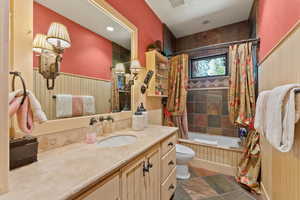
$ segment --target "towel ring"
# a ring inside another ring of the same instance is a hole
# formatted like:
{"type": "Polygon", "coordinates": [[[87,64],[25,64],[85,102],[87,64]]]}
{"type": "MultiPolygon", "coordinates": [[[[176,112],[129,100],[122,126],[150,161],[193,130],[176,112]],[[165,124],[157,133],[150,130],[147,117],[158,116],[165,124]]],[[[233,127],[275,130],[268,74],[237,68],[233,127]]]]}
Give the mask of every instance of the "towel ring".
{"type": "Polygon", "coordinates": [[[12,83],[12,91],[15,91],[15,78],[18,77],[20,78],[22,84],[23,90],[23,97],[21,101],[21,105],[23,104],[27,95],[27,92],[25,82],[20,72],[14,71],[16,72],[9,72],[12,76],[13,74],[12,83]]]}

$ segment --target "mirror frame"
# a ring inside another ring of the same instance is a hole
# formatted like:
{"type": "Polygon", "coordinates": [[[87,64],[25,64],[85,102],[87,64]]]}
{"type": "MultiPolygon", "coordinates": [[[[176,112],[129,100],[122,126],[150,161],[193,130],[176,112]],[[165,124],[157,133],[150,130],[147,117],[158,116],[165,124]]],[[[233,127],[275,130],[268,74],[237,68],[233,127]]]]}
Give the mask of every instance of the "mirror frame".
{"type": "MultiPolygon", "coordinates": [[[[0,44],[2,45],[0,51],[0,102],[8,102],[9,84],[8,78],[9,62],[9,4],[9,0],[5,0],[1,2],[0,15],[0,30],[1,28],[0,37],[0,44]]],[[[2,103],[0,106],[1,113],[0,114],[0,195],[8,191],[8,183],[9,161],[9,144],[8,121],[9,123],[8,114],[8,104],[2,103]]]]}
{"type": "MultiPolygon", "coordinates": [[[[110,115],[115,116],[120,113],[102,113],[104,114],[99,114],[88,116],[79,117],[62,119],[50,120],[42,124],[36,124],[35,128],[32,135],[37,136],[59,132],[86,127],[88,125],[90,118],[95,117],[106,115],[110,115]]],[[[102,11],[107,15],[112,18],[131,33],[131,60],[134,60],[138,58],[138,31],[137,27],[133,24],[125,17],[115,9],[105,0],[86,0],[91,3],[97,8],[102,11]]],[[[127,111],[120,114],[125,116],[131,115],[132,111],[127,111]]],[[[32,75],[31,77],[27,77],[24,79],[31,79],[31,84],[32,82],[32,75]]],[[[131,104],[133,106],[134,98],[131,98],[131,104]]],[[[31,89],[34,86],[32,84],[31,89]]],[[[131,95],[133,97],[133,91],[131,95]]],[[[33,0],[32,1],[33,4],[33,0]]]]}

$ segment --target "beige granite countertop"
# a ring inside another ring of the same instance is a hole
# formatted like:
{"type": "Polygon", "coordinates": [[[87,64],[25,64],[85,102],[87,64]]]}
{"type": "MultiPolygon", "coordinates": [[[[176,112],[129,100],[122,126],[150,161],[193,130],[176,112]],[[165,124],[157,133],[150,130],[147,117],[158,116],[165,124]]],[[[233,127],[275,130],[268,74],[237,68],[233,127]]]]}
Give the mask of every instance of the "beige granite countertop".
{"type": "MultiPolygon", "coordinates": [[[[130,129],[113,133],[110,135],[133,135],[137,136],[136,142],[127,146],[103,148],[99,147],[95,144],[78,143],[59,148],[39,154],[39,161],[30,165],[14,170],[9,173],[9,192],[0,196],[0,200],[60,200],[65,199],[77,193],[109,173],[123,165],[173,133],[178,128],[158,126],[150,126],[143,131],[137,132],[130,129]]],[[[102,139],[103,137],[98,138],[102,139]]]]}

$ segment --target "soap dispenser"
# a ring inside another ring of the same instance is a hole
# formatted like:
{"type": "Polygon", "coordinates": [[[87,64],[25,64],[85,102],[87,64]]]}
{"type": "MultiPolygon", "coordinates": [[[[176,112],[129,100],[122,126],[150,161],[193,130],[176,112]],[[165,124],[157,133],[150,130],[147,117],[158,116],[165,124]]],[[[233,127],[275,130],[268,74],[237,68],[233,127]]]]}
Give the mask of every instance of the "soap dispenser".
{"type": "Polygon", "coordinates": [[[95,118],[91,118],[90,121],[88,131],[86,137],[86,143],[89,144],[94,144],[96,142],[97,136],[97,120],[95,118]]]}
{"type": "Polygon", "coordinates": [[[144,116],[142,112],[141,112],[139,107],[138,107],[136,112],[133,114],[132,119],[132,129],[135,131],[140,131],[144,130],[144,116]]]}
{"type": "Polygon", "coordinates": [[[148,113],[143,104],[142,102],[139,108],[140,109],[140,113],[141,111],[144,117],[144,126],[145,128],[148,127],[148,113]]]}

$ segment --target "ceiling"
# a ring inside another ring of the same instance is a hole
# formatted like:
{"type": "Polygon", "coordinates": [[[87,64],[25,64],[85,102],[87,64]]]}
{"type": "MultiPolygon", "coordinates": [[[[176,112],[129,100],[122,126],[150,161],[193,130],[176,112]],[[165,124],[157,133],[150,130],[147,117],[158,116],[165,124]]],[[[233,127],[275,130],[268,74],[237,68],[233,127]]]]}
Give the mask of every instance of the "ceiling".
{"type": "Polygon", "coordinates": [[[92,5],[88,0],[72,0],[72,3],[70,3],[70,0],[34,0],[37,2],[52,10],[69,19],[94,32],[109,40],[114,42],[130,50],[131,42],[131,35],[129,31],[116,22],[111,18],[105,14],[100,10],[92,5]],[[114,28],[113,32],[106,31],[106,27],[110,26],[114,28]]]}
{"type": "Polygon", "coordinates": [[[246,20],[249,18],[250,13],[254,0],[145,0],[148,4],[164,23],[169,27],[176,37],[181,37],[223,26],[235,23],[246,20]]]}

